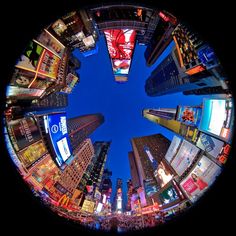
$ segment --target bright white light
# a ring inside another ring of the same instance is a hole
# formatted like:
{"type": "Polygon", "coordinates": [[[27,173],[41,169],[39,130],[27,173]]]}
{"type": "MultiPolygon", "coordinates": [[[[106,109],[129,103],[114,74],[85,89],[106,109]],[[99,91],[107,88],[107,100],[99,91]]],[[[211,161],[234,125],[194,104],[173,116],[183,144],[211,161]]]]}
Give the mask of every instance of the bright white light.
{"type": "Polygon", "coordinates": [[[67,142],[67,138],[65,136],[64,138],[58,141],[57,144],[58,148],[63,160],[66,161],[71,155],[69,147],[67,142]]]}
{"type": "Polygon", "coordinates": [[[225,109],[225,100],[212,100],[211,103],[212,103],[211,118],[210,117],[209,131],[214,134],[219,135],[220,135],[221,130],[223,126],[223,124],[226,118],[225,109]]]}

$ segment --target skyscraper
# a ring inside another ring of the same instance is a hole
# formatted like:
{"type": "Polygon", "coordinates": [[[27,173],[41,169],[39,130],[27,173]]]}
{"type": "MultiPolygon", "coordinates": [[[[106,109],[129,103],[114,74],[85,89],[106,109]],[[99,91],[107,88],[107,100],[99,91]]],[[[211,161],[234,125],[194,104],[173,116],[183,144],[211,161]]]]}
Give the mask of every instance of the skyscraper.
{"type": "Polygon", "coordinates": [[[100,32],[110,29],[132,29],[137,31],[137,40],[140,44],[144,45],[148,44],[151,39],[156,27],[158,20],[159,20],[158,11],[154,9],[143,6],[140,3],[139,5],[127,4],[118,5],[114,3],[109,3],[107,4],[100,5],[90,8],[89,10],[91,17],[95,20],[97,27],[100,32]]]}
{"type": "Polygon", "coordinates": [[[93,114],[80,116],[68,119],[67,122],[67,126],[70,140],[72,149],[75,154],[80,145],[87,137],[93,133],[95,129],[99,127],[104,121],[104,117],[102,114],[98,113],[99,114],[93,114]]]}
{"type": "Polygon", "coordinates": [[[129,152],[128,155],[130,165],[131,177],[132,184],[134,188],[137,188],[141,186],[139,179],[138,171],[135,159],[134,154],[133,152],[129,152]]]}
{"type": "Polygon", "coordinates": [[[51,109],[64,108],[68,106],[68,96],[67,94],[59,93],[53,93],[46,96],[41,99],[35,100],[33,100],[30,106],[24,109],[26,111],[33,111],[46,110],[51,109]]]}
{"type": "Polygon", "coordinates": [[[198,72],[194,74],[187,73],[183,65],[181,65],[180,57],[178,56],[178,52],[177,47],[174,46],[172,49],[170,54],[154,69],[149,77],[146,81],[145,86],[145,90],[148,96],[159,96],[178,92],[182,92],[190,90],[208,87],[222,86],[222,79],[216,77],[214,71],[210,71],[204,70],[198,72]]]}
{"type": "Polygon", "coordinates": [[[132,138],[131,142],[138,171],[140,185],[145,191],[148,204],[152,202],[150,198],[153,194],[157,192],[159,187],[154,175],[154,171],[156,170],[158,165],[162,160],[164,158],[170,144],[170,140],[165,137],[161,134],[154,134],[154,135],[132,138]]]}
{"type": "Polygon", "coordinates": [[[149,66],[153,65],[157,59],[164,51],[173,39],[172,34],[177,22],[177,19],[173,16],[166,12],[159,12],[159,14],[160,18],[155,31],[150,42],[147,47],[144,54],[146,60],[146,64],[149,66]]]}
{"type": "Polygon", "coordinates": [[[201,115],[201,110],[202,110],[201,106],[190,107],[186,106],[178,106],[177,109],[167,109],[163,108],[155,109],[144,109],[143,112],[143,117],[144,117],[149,120],[166,128],[171,131],[182,136],[189,141],[195,143],[198,133],[198,125],[200,121],[201,115]],[[184,112],[190,110],[193,116],[194,122],[192,122],[186,123],[183,118],[182,119],[184,112]]]}
{"type": "Polygon", "coordinates": [[[133,192],[133,188],[132,181],[130,178],[127,182],[127,200],[126,209],[127,211],[131,211],[131,199],[133,192]]]}
{"type": "Polygon", "coordinates": [[[123,211],[123,207],[122,190],[123,183],[122,179],[118,178],[117,177],[116,185],[115,194],[114,196],[113,207],[112,207],[114,212],[118,213],[122,213],[123,211]]]}
{"type": "Polygon", "coordinates": [[[99,141],[98,141],[93,144],[95,153],[95,157],[93,161],[93,166],[89,177],[87,183],[87,185],[93,186],[95,192],[96,189],[100,191],[101,191],[101,185],[104,169],[107,158],[107,156],[111,142],[99,141]]]}
{"type": "Polygon", "coordinates": [[[103,173],[102,180],[100,187],[102,195],[103,194],[109,194],[110,189],[112,189],[112,180],[111,182],[112,171],[108,170],[110,169],[105,169],[103,173]]]}
{"type": "Polygon", "coordinates": [[[59,184],[65,188],[69,193],[73,194],[73,193],[78,186],[84,173],[86,170],[94,154],[94,149],[92,143],[90,139],[86,139],[81,145],[79,150],[78,151],[72,159],[68,160],[67,165],[62,173],[60,177],[59,184]]]}

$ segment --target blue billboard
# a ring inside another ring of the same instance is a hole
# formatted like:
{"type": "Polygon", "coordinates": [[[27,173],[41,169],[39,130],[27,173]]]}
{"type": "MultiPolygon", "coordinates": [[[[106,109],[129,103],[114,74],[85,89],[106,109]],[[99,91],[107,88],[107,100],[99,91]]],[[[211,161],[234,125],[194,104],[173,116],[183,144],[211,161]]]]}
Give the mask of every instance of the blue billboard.
{"type": "Polygon", "coordinates": [[[234,118],[233,113],[233,103],[232,99],[204,99],[203,104],[203,113],[200,124],[199,129],[200,130],[207,133],[219,138],[224,141],[228,142],[232,142],[231,141],[233,130],[233,122],[234,118]]]}
{"type": "Polygon", "coordinates": [[[63,166],[61,165],[70,157],[72,153],[67,129],[66,118],[66,113],[60,113],[56,114],[52,114],[45,116],[44,117],[44,122],[46,133],[48,133],[55,152],[56,154],[56,160],[59,166],[63,166]]]}

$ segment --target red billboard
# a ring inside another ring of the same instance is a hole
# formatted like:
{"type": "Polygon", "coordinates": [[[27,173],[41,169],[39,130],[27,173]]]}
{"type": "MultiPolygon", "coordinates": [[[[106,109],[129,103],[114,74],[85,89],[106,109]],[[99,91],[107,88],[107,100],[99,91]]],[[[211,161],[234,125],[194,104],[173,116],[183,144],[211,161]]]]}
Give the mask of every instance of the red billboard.
{"type": "Polygon", "coordinates": [[[109,54],[112,59],[120,59],[118,60],[127,59],[131,59],[135,43],[136,33],[136,31],[128,29],[114,29],[112,30],[105,30],[104,32],[106,37],[108,48],[109,54]]]}
{"type": "Polygon", "coordinates": [[[205,156],[203,155],[199,161],[197,162],[195,166],[187,176],[180,184],[181,187],[187,195],[192,202],[196,201],[209,186],[214,182],[216,177],[220,174],[221,170],[220,166],[219,166],[215,163],[205,156]]]}
{"type": "Polygon", "coordinates": [[[106,38],[108,49],[109,54],[111,59],[112,65],[113,70],[115,75],[124,74],[128,74],[131,62],[133,52],[135,44],[136,32],[136,31],[129,29],[114,29],[110,30],[105,30],[104,33],[106,38]]]}

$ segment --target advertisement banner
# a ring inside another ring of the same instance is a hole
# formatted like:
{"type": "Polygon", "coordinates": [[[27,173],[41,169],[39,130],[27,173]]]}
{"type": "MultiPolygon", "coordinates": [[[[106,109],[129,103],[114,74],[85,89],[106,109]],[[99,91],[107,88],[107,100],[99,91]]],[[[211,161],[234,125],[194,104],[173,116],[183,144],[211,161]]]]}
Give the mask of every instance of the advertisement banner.
{"type": "Polygon", "coordinates": [[[61,43],[52,35],[46,30],[45,30],[37,37],[37,41],[42,44],[50,50],[52,51],[61,58],[62,57],[64,52],[65,46],[61,43]]]}
{"type": "Polygon", "coordinates": [[[21,57],[17,63],[16,62],[16,67],[17,67],[32,71],[36,71],[38,66],[39,61],[44,50],[44,48],[35,42],[34,41],[30,41],[30,42],[26,48],[21,56],[21,57]]]}
{"type": "Polygon", "coordinates": [[[13,86],[7,86],[6,92],[6,96],[9,97],[17,97],[19,99],[31,99],[33,97],[39,97],[43,94],[45,90],[39,89],[29,88],[25,88],[13,86]]]}
{"type": "Polygon", "coordinates": [[[66,87],[64,87],[61,91],[65,93],[69,93],[68,94],[72,92],[72,90],[75,86],[77,83],[79,79],[78,77],[71,73],[69,73],[66,78],[66,87]]]}
{"type": "Polygon", "coordinates": [[[54,30],[57,35],[61,36],[63,33],[67,28],[67,27],[64,22],[60,19],[58,20],[51,25],[53,26],[51,26],[53,30],[54,30]]]}
{"type": "Polygon", "coordinates": [[[225,164],[228,158],[231,148],[231,147],[230,145],[225,143],[217,159],[220,163],[225,164]]]}
{"type": "Polygon", "coordinates": [[[176,154],[178,149],[180,145],[182,140],[180,140],[182,139],[178,137],[174,135],[174,136],[170,145],[165,156],[165,159],[170,163],[172,159],[175,155],[176,154]]]}
{"type": "Polygon", "coordinates": [[[48,79],[44,78],[41,78],[37,77],[35,73],[33,72],[17,68],[16,68],[10,83],[11,85],[24,88],[41,89],[45,90],[47,88],[53,83],[46,80],[48,79]]]}
{"type": "Polygon", "coordinates": [[[45,49],[43,52],[42,56],[40,60],[40,63],[38,67],[38,73],[49,77],[55,79],[57,78],[58,69],[60,64],[60,58],[56,56],[51,52],[45,49]]]}
{"type": "Polygon", "coordinates": [[[127,76],[123,76],[121,75],[122,76],[116,75],[115,76],[115,81],[117,82],[124,83],[122,82],[127,82],[128,81],[128,77],[127,76]]]}
{"type": "Polygon", "coordinates": [[[187,125],[183,123],[182,122],[180,126],[180,130],[179,134],[189,141],[193,143],[196,143],[198,137],[199,131],[196,127],[187,125]]]}
{"type": "Polygon", "coordinates": [[[166,164],[162,161],[161,161],[158,166],[156,171],[155,169],[154,176],[156,177],[158,185],[162,188],[163,187],[172,180],[174,175],[171,172],[170,168],[168,168],[167,164],[166,164]]]}
{"type": "Polygon", "coordinates": [[[233,103],[232,99],[204,99],[203,104],[203,113],[201,121],[199,128],[202,131],[213,135],[220,138],[221,139],[228,142],[231,142],[231,139],[233,131],[233,103]]]}
{"type": "Polygon", "coordinates": [[[123,60],[123,59],[130,60],[132,57],[133,50],[135,45],[136,31],[128,29],[114,29],[112,30],[105,30],[104,32],[107,42],[109,54],[112,59],[116,59],[123,60]]]}
{"type": "Polygon", "coordinates": [[[196,107],[182,106],[178,106],[177,116],[176,120],[177,120],[187,125],[194,126],[198,126],[200,122],[202,112],[202,108],[196,107]]]}
{"type": "Polygon", "coordinates": [[[44,141],[39,141],[35,143],[26,147],[25,149],[18,152],[19,156],[19,158],[26,168],[28,168],[41,157],[47,153],[47,149],[43,142],[44,141]]]}
{"type": "Polygon", "coordinates": [[[157,185],[157,183],[155,179],[147,179],[149,180],[144,180],[144,185],[145,191],[147,196],[150,197],[157,192],[159,192],[157,191],[161,188],[157,185]]]}
{"type": "Polygon", "coordinates": [[[215,158],[217,158],[221,152],[223,145],[224,147],[224,142],[212,137],[212,136],[205,134],[201,132],[197,142],[196,145],[203,150],[208,153],[215,158]]]}
{"type": "Polygon", "coordinates": [[[83,205],[81,209],[81,211],[84,211],[89,213],[93,213],[94,212],[95,202],[87,200],[86,198],[83,203],[83,205]]]}
{"type": "Polygon", "coordinates": [[[203,155],[201,158],[192,170],[187,176],[184,180],[181,181],[180,185],[183,190],[187,195],[192,202],[196,201],[209,186],[214,182],[216,178],[221,172],[221,167],[216,164],[208,158],[207,157],[203,155]]]}
{"type": "Polygon", "coordinates": [[[12,120],[12,121],[8,123],[8,128],[11,134],[10,138],[11,138],[14,145],[15,150],[18,151],[25,148],[29,146],[35,142],[40,140],[41,138],[41,136],[37,125],[36,122],[33,117],[24,117],[26,118],[16,120],[12,120]]]}
{"type": "Polygon", "coordinates": [[[125,60],[113,59],[112,61],[112,65],[113,71],[115,75],[124,75],[122,74],[127,75],[129,73],[130,63],[131,65],[131,60],[125,60]]]}
{"type": "Polygon", "coordinates": [[[178,152],[174,158],[171,163],[171,165],[178,175],[181,176],[192,163],[195,158],[199,152],[200,150],[199,148],[185,140],[183,140],[178,152]]]}
{"type": "Polygon", "coordinates": [[[67,129],[66,118],[66,113],[61,113],[59,114],[54,114],[46,116],[44,116],[44,121],[46,132],[49,133],[52,144],[54,148],[54,150],[57,155],[56,160],[59,166],[60,166],[71,156],[72,150],[71,152],[70,142],[67,129]]]}
{"type": "Polygon", "coordinates": [[[161,203],[163,206],[169,204],[170,204],[180,199],[178,195],[177,191],[173,185],[171,183],[170,186],[169,186],[161,191],[159,194],[159,198],[161,203]]]}

